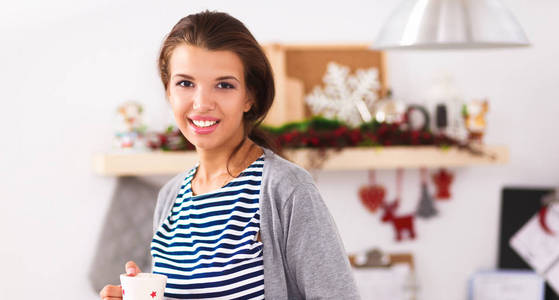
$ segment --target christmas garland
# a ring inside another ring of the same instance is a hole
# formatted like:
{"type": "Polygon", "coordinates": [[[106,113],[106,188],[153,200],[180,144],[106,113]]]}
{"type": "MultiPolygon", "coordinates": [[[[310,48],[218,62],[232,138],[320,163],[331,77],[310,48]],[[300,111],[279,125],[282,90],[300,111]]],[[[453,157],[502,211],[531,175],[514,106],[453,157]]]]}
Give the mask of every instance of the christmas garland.
{"type": "Polygon", "coordinates": [[[278,145],[283,148],[333,148],[356,147],[389,146],[404,145],[408,146],[427,145],[435,145],[445,147],[459,144],[455,140],[443,134],[435,134],[428,130],[408,130],[405,125],[396,123],[381,123],[374,121],[362,124],[358,127],[353,128],[342,122],[337,120],[326,119],[321,117],[314,117],[308,120],[286,124],[280,127],[261,126],[261,128],[270,134],[275,140],[278,145]]]}
{"type": "MultiPolygon", "coordinates": [[[[297,122],[293,122],[277,127],[263,125],[259,127],[270,135],[280,148],[295,148],[338,149],[348,147],[398,146],[434,145],[443,147],[456,146],[464,147],[465,145],[443,134],[436,134],[424,129],[417,130],[407,129],[406,125],[395,123],[381,123],[374,121],[362,124],[358,127],[351,127],[341,121],[328,119],[316,116],[310,119],[297,122]]],[[[186,140],[179,130],[170,125],[165,132],[156,134],[148,140],[148,146],[152,149],[158,149],[170,151],[195,150],[194,146],[186,140]]]]}

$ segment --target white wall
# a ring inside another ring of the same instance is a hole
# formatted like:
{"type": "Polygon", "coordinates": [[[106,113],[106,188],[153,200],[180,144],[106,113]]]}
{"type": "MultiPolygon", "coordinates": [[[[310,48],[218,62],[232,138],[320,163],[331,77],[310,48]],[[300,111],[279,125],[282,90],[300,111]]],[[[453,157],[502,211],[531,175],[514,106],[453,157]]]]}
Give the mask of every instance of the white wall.
{"type": "MultiPolygon", "coordinates": [[[[134,1],[36,1],[0,3],[0,81],[2,140],[0,161],[3,167],[0,213],[2,272],[0,283],[1,299],[97,299],[86,278],[97,239],[115,182],[114,178],[93,175],[91,164],[92,153],[109,149],[113,130],[114,109],[121,101],[133,99],[144,103],[151,128],[162,129],[170,119],[155,65],[156,55],[163,37],[180,17],[204,8],[223,10],[241,19],[261,42],[370,42],[397,1],[281,1],[199,1],[134,1]]],[[[559,49],[559,37],[551,30],[559,27],[558,2],[545,0],[504,0],[523,26],[534,46],[528,49],[442,52],[391,52],[388,57],[389,80],[397,97],[406,101],[423,103],[433,78],[445,72],[452,74],[466,97],[487,97],[491,100],[486,143],[509,145],[512,161],[506,166],[477,167],[454,169],[458,179],[453,186],[454,199],[439,206],[440,218],[417,222],[418,239],[414,242],[394,243],[391,228],[378,222],[378,216],[367,214],[357,199],[357,188],[366,182],[366,172],[322,172],[318,178],[318,184],[335,218],[348,252],[361,251],[378,244],[387,250],[414,251],[423,300],[465,299],[467,279],[474,271],[494,268],[496,264],[500,190],[505,185],[556,186],[559,173],[559,145],[554,127],[559,110],[559,66],[554,57],[559,49]]],[[[402,212],[412,211],[419,197],[417,170],[406,173],[402,212]]],[[[394,171],[378,173],[378,179],[393,192],[394,171]]]]}

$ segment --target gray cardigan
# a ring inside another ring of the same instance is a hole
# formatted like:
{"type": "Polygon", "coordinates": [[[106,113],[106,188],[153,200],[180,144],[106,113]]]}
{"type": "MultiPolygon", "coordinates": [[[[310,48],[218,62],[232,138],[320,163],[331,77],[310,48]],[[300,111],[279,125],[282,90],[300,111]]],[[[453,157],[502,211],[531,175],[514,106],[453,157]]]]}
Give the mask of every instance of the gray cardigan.
{"type": "MultiPolygon", "coordinates": [[[[261,217],[260,232],[263,247],[265,299],[360,299],[346,253],[335,224],[310,174],[302,168],[284,159],[268,149],[264,148],[265,159],[260,194],[260,213],[261,217]]],[[[188,171],[184,171],[173,178],[160,189],[154,214],[153,229],[154,234],[169,215],[180,186],[188,171]]]]}

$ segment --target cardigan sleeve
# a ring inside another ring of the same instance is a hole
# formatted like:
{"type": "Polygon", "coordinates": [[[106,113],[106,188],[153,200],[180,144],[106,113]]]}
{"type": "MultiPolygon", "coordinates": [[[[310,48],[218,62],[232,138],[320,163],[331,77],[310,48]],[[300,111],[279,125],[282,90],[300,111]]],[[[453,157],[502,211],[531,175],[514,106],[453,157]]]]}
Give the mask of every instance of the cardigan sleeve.
{"type": "MultiPolygon", "coordinates": [[[[161,216],[163,212],[166,201],[166,198],[168,198],[169,190],[170,186],[168,182],[162,187],[160,188],[156,201],[155,209],[154,210],[152,230],[153,235],[155,235],[161,223],[161,216]]],[[[153,272],[155,266],[153,258],[150,254],[151,262],[151,272],[153,272]]]]}
{"type": "Polygon", "coordinates": [[[166,204],[169,193],[170,186],[169,183],[167,183],[159,190],[154,211],[153,222],[153,231],[152,229],[154,236],[157,231],[161,223],[161,217],[165,208],[165,204],[166,204]]]}
{"type": "Polygon", "coordinates": [[[164,184],[159,190],[154,211],[153,224],[153,234],[155,234],[166,217],[174,202],[182,181],[186,175],[186,172],[184,172],[176,175],[164,184]]]}
{"type": "MultiPolygon", "coordinates": [[[[181,183],[181,179],[186,175],[184,173],[180,173],[165,183],[159,190],[154,211],[152,229],[153,235],[155,235],[167,214],[174,202],[176,194],[177,193],[181,183]]],[[[154,263],[153,258],[150,254],[151,260],[151,267],[152,273],[154,268],[154,263]]]]}
{"type": "Polygon", "coordinates": [[[300,183],[294,189],[283,208],[284,223],[285,251],[288,271],[295,282],[301,294],[306,299],[360,299],[348,258],[334,221],[316,187],[314,183],[300,183]]]}

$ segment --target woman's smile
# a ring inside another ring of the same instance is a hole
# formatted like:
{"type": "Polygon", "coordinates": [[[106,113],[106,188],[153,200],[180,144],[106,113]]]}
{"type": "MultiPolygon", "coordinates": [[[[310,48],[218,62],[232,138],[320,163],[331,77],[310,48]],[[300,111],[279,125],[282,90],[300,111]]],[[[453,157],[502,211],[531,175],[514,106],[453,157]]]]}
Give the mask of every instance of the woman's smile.
{"type": "Polygon", "coordinates": [[[220,121],[219,119],[211,117],[195,116],[193,117],[188,119],[190,127],[196,134],[208,134],[213,132],[217,127],[220,121]]]}

